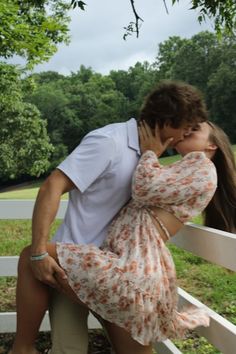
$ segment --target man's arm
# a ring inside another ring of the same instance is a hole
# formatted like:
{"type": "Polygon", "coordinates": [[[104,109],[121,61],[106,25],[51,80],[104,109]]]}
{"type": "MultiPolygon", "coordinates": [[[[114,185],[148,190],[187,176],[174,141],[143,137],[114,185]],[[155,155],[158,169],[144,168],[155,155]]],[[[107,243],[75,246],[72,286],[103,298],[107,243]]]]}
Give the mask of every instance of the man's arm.
{"type": "MultiPolygon", "coordinates": [[[[57,169],[45,180],[39,191],[34,208],[32,222],[32,239],[31,254],[34,255],[43,254],[46,250],[46,246],[49,236],[51,224],[53,223],[59,207],[61,196],[75,187],[73,183],[64,173],[57,169]]],[[[49,256],[39,261],[32,261],[31,263],[34,274],[36,278],[52,286],[56,287],[60,286],[56,280],[55,274],[61,278],[65,278],[65,273],[54,260],[54,259],[49,256]]]]}

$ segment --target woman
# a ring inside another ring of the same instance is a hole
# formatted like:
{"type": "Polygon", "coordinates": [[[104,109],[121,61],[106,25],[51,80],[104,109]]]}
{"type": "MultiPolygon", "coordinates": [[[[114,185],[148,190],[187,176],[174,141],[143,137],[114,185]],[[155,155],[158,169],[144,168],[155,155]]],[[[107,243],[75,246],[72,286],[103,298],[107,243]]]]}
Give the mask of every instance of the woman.
{"type": "MultiPolygon", "coordinates": [[[[198,214],[208,205],[210,209],[206,211],[206,223],[211,226],[212,215],[216,212],[221,219],[219,226],[228,231],[235,231],[235,210],[236,192],[235,163],[229,142],[221,130],[211,123],[201,123],[193,133],[175,146],[176,150],[183,156],[182,160],[162,168],[157,159],[163,153],[157,127],[154,134],[144,123],[140,129],[141,149],[143,154],[133,176],[132,199],[119,213],[110,226],[105,244],[100,249],[92,245],[48,244],[47,250],[44,254],[31,256],[31,260],[39,261],[49,254],[65,269],[68,277],[62,284],[62,291],[75,300],[79,301],[103,318],[116,353],[121,354],[151,354],[151,343],[168,338],[182,336],[186,330],[201,325],[208,326],[210,317],[203,310],[189,309],[181,313],[177,311],[177,294],[175,268],[170,254],[165,244],[168,239],[179,231],[186,221],[198,214]],[[219,174],[221,184],[218,189],[216,169],[219,174]],[[221,181],[220,169],[224,168],[224,177],[221,181]],[[216,201],[209,203],[213,196],[217,196],[216,201]],[[228,207],[220,208],[227,201],[228,207]]],[[[32,354],[37,352],[34,348],[34,342],[43,316],[48,306],[49,296],[49,288],[34,278],[30,266],[30,247],[22,252],[20,259],[17,292],[17,332],[11,354],[32,354]]]]}

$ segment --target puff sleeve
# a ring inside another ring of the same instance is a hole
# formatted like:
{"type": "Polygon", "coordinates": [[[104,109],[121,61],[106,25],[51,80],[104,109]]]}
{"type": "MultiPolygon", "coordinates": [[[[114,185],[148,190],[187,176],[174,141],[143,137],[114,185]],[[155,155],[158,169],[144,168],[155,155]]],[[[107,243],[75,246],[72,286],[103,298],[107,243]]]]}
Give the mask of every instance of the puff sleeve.
{"type": "Polygon", "coordinates": [[[132,192],[132,197],[137,201],[145,204],[156,205],[176,205],[186,203],[186,201],[192,200],[192,205],[194,205],[201,200],[201,204],[205,207],[212,197],[216,189],[217,179],[214,164],[207,158],[203,152],[195,152],[187,154],[183,159],[167,166],[161,166],[155,153],[151,151],[147,151],[142,155],[133,177],[132,192]]]}
{"type": "Polygon", "coordinates": [[[162,168],[156,155],[153,151],[149,151],[144,152],[141,157],[137,166],[134,173],[132,183],[132,196],[134,200],[143,201],[148,200],[153,190],[153,183],[156,184],[158,179],[159,179],[162,172],[162,168]]]}

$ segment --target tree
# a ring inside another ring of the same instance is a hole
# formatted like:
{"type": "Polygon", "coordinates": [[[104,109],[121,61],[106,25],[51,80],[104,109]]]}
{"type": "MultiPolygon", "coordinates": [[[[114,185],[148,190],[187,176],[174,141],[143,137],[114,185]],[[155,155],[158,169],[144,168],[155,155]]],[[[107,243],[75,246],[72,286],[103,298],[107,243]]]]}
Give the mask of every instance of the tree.
{"type": "MultiPolygon", "coordinates": [[[[235,0],[191,0],[192,7],[189,9],[194,10],[199,10],[198,20],[200,23],[205,20],[206,17],[213,18],[215,23],[215,29],[219,34],[224,29],[231,33],[234,31],[236,23],[236,7],[235,0]]],[[[138,38],[141,24],[144,21],[138,13],[135,5],[133,0],[129,0],[134,16],[135,20],[130,22],[127,27],[124,28],[126,31],[123,37],[125,40],[128,35],[135,33],[138,38]]],[[[77,5],[83,11],[86,4],[82,1],[72,0],[71,3],[74,9],[77,5]]],[[[167,13],[168,13],[168,8],[165,0],[162,1],[164,5],[167,13]]],[[[172,0],[172,5],[173,5],[182,0],[172,0]]]]}
{"type": "MultiPolygon", "coordinates": [[[[198,20],[201,24],[207,17],[214,19],[215,26],[215,30],[220,34],[224,29],[229,33],[234,33],[236,26],[236,5],[235,0],[191,0],[190,2],[192,5],[191,10],[199,10],[198,20]]],[[[135,20],[130,22],[128,26],[124,28],[126,31],[123,37],[124,39],[131,34],[135,33],[138,38],[139,34],[140,26],[143,20],[138,13],[134,4],[134,0],[129,0],[131,5],[135,20]]],[[[81,1],[72,0],[72,5],[75,7],[77,4],[82,10],[86,4],[81,1]]],[[[162,1],[166,9],[167,14],[168,12],[168,8],[165,0],[162,1]]],[[[176,3],[182,0],[172,0],[172,6],[176,3]]]]}
{"type": "Polygon", "coordinates": [[[58,43],[64,42],[68,43],[69,38],[68,31],[68,26],[69,18],[66,14],[70,6],[63,1],[50,0],[44,1],[40,0],[36,1],[10,0],[0,0],[0,57],[7,59],[14,55],[18,55],[26,59],[28,67],[32,68],[34,64],[40,63],[47,60],[56,52],[58,43]]]}
{"type": "Polygon", "coordinates": [[[57,158],[62,158],[66,151],[70,152],[77,146],[84,135],[89,131],[110,123],[127,119],[127,110],[128,104],[127,100],[122,93],[117,90],[114,82],[110,77],[95,73],[89,68],[82,66],[79,71],[68,76],[59,79],[56,75],[49,71],[48,79],[46,72],[34,75],[36,83],[36,89],[32,94],[25,97],[28,102],[35,104],[40,111],[43,119],[47,121],[47,127],[50,138],[55,148],[52,158],[54,163],[57,158]],[[50,82],[49,78],[53,78],[50,82]]]}
{"type": "Polygon", "coordinates": [[[129,68],[128,71],[121,70],[115,71],[111,71],[109,75],[115,84],[117,90],[123,94],[128,100],[128,107],[127,116],[137,116],[145,95],[151,90],[158,80],[157,76],[157,72],[153,66],[147,62],[147,61],[143,63],[137,62],[134,66],[129,68]]]}
{"type": "Polygon", "coordinates": [[[175,59],[171,68],[172,72],[172,79],[180,79],[198,87],[201,90],[206,93],[208,80],[212,73],[216,71],[222,60],[222,54],[221,43],[222,42],[218,41],[216,34],[206,31],[198,33],[191,38],[183,41],[181,46],[177,51],[175,55],[175,59]]]}
{"type": "Polygon", "coordinates": [[[20,74],[14,66],[0,63],[0,100],[1,104],[0,109],[1,122],[0,139],[0,180],[5,181],[18,178],[23,175],[38,176],[46,171],[49,166],[49,157],[52,150],[52,146],[49,142],[46,130],[46,123],[40,118],[40,114],[36,107],[31,104],[22,102],[22,96],[20,74]]]}
{"type": "Polygon", "coordinates": [[[78,144],[83,136],[90,131],[97,128],[113,122],[118,122],[127,119],[127,100],[121,92],[117,91],[114,83],[110,77],[95,73],[90,76],[88,80],[84,82],[84,69],[83,66],[77,74],[72,74],[71,78],[67,78],[64,82],[63,89],[69,102],[67,106],[66,121],[64,128],[63,140],[70,151],[78,144]]]}
{"type": "Polygon", "coordinates": [[[157,57],[156,58],[156,62],[154,63],[154,67],[158,70],[160,79],[172,79],[173,77],[173,67],[175,63],[177,57],[180,50],[184,45],[187,41],[186,39],[183,39],[177,36],[172,36],[162,43],[159,44],[158,53],[157,57]]]}
{"type": "Polygon", "coordinates": [[[236,55],[236,38],[231,36],[224,39],[221,45],[221,60],[220,64],[215,71],[209,78],[207,85],[207,103],[210,108],[211,119],[220,125],[224,129],[231,139],[232,143],[236,143],[236,99],[235,101],[236,94],[236,63],[235,59],[236,55]]]}
{"type": "MultiPolygon", "coordinates": [[[[229,33],[233,33],[235,31],[236,21],[236,5],[235,0],[191,0],[190,2],[191,6],[190,10],[199,10],[198,20],[201,24],[207,17],[213,19],[215,24],[215,28],[218,34],[225,30],[229,33]]],[[[124,28],[126,32],[124,33],[123,38],[126,39],[128,35],[136,34],[137,38],[139,35],[140,27],[142,22],[144,21],[137,11],[134,0],[128,0],[131,6],[134,16],[134,21],[132,21],[124,28]]],[[[86,2],[79,0],[71,0],[66,3],[73,8],[79,7],[81,10],[85,10],[86,2]]],[[[28,0],[27,3],[44,6],[42,5],[47,2],[49,3],[53,1],[37,0],[28,0]]],[[[167,14],[168,10],[166,0],[162,0],[165,7],[167,14]]],[[[172,0],[172,5],[174,5],[182,0],[172,0]]],[[[58,1],[58,3],[62,3],[65,7],[65,1],[58,1]]]]}
{"type": "Polygon", "coordinates": [[[208,103],[210,107],[211,119],[223,128],[230,138],[232,143],[236,143],[236,103],[235,99],[236,95],[236,67],[232,72],[232,67],[231,67],[224,63],[222,63],[219,67],[216,73],[212,75],[212,76],[208,83],[208,103]]]}
{"type": "Polygon", "coordinates": [[[236,66],[235,62],[236,52],[236,37],[223,35],[222,40],[218,41],[217,34],[207,32],[201,32],[189,39],[182,39],[178,37],[173,37],[159,45],[159,51],[155,65],[158,71],[160,77],[175,80],[181,80],[198,87],[204,94],[210,115],[210,119],[219,124],[231,138],[232,142],[236,142],[236,106],[235,102],[236,88],[236,66]]]}

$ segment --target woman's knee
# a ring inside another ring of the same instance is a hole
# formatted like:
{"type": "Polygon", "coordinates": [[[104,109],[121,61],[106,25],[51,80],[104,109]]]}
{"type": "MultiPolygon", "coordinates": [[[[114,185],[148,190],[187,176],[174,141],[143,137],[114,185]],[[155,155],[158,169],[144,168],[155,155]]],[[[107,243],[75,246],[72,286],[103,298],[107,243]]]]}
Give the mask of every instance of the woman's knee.
{"type": "Polygon", "coordinates": [[[21,251],[19,260],[20,262],[29,261],[30,257],[30,252],[31,246],[27,246],[21,251]]]}
{"type": "Polygon", "coordinates": [[[23,249],[20,254],[20,258],[25,258],[30,256],[30,250],[31,246],[29,245],[24,248],[23,249]]]}
{"type": "Polygon", "coordinates": [[[152,354],[152,346],[150,345],[146,346],[142,345],[132,338],[130,334],[122,328],[119,327],[114,324],[104,321],[103,325],[106,329],[110,341],[114,350],[115,354],[152,354]]]}

